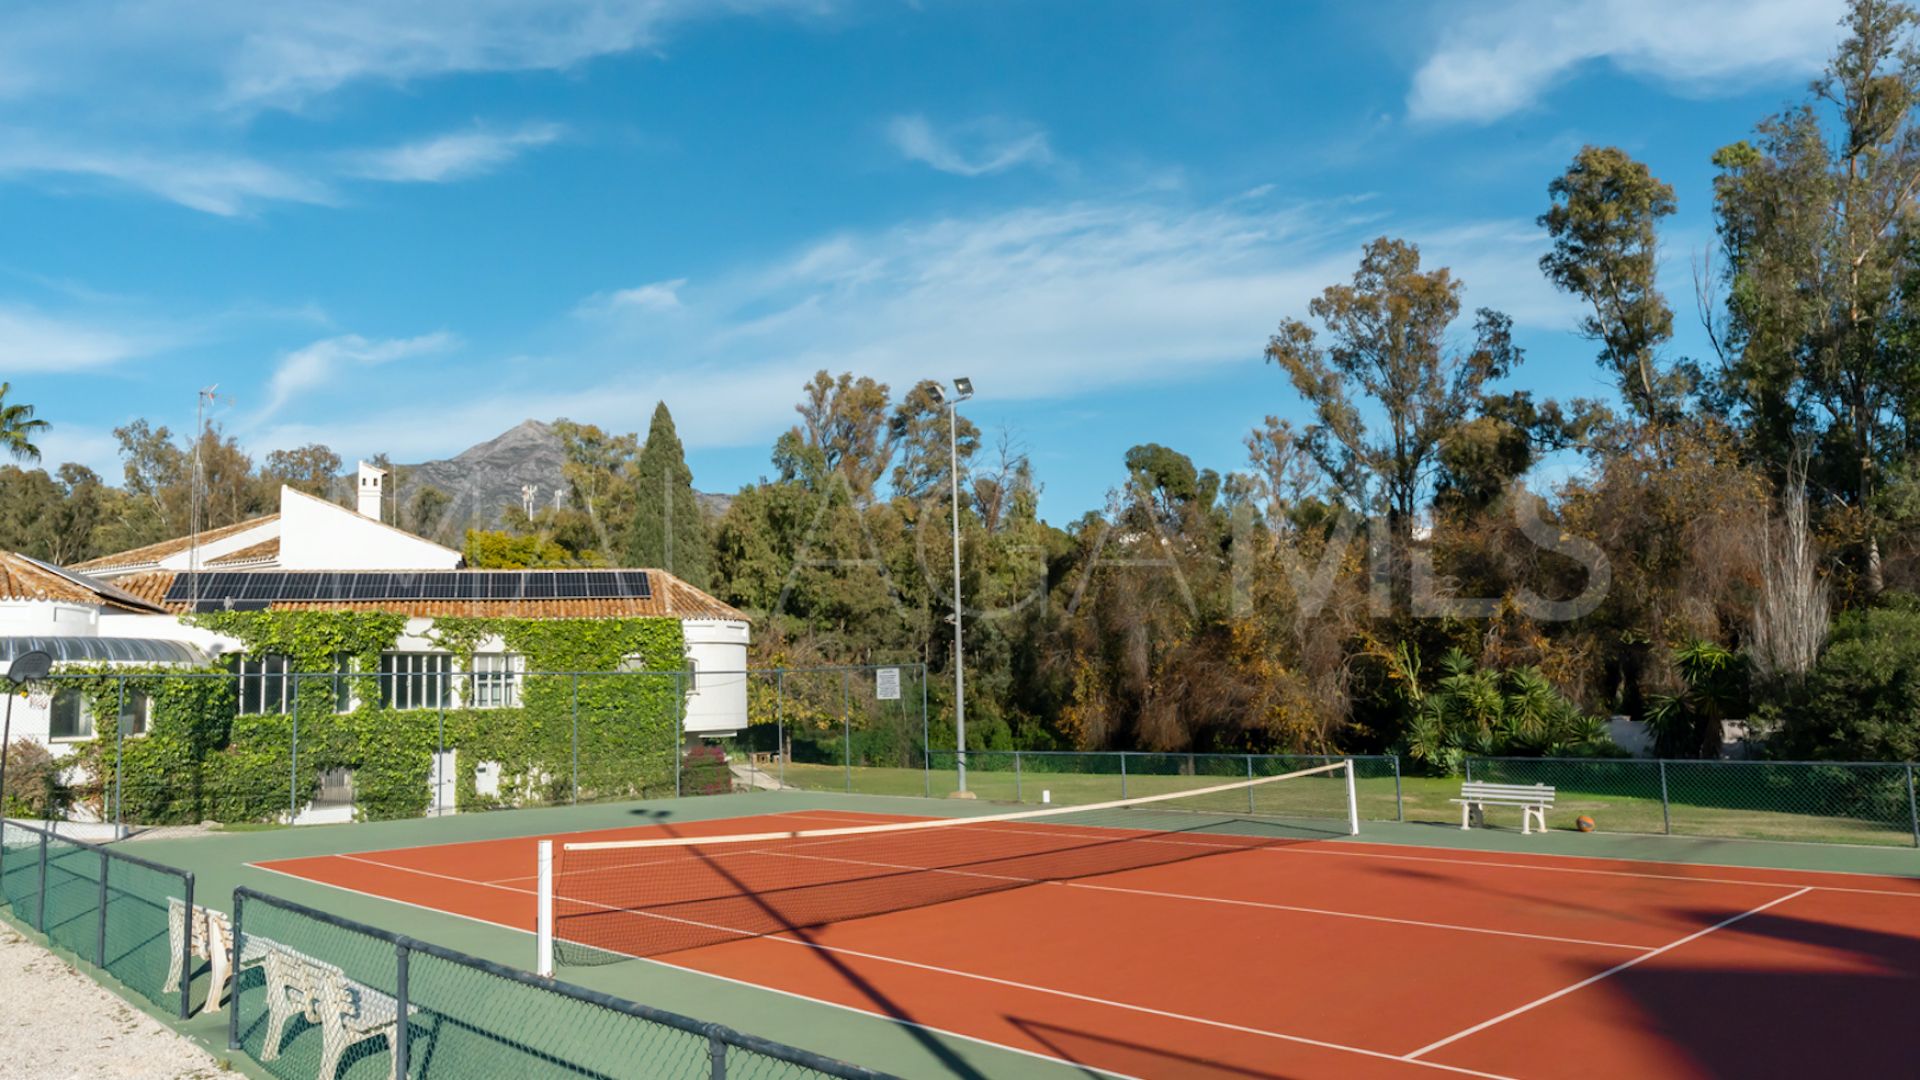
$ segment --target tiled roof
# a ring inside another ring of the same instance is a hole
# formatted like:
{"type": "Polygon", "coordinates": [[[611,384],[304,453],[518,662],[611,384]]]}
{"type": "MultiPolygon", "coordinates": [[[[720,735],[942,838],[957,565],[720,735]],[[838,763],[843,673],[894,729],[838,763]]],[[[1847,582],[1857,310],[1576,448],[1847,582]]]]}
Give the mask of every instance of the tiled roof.
{"type": "MultiPolygon", "coordinates": [[[[278,602],[273,610],[348,611],[385,611],[420,618],[453,617],[588,618],[659,617],[748,621],[747,615],[664,571],[646,570],[653,587],[651,598],[497,600],[475,601],[453,600],[414,600],[278,602]]],[[[124,578],[115,584],[134,596],[177,612],[186,611],[187,604],[163,602],[176,574],[171,571],[157,571],[124,578]]]]}
{"type": "Polygon", "coordinates": [[[258,543],[242,548],[206,562],[205,566],[209,568],[236,568],[251,563],[263,563],[278,560],[281,544],[280,537],[276,535],[258,543]]]}
{"type": "MultiPolygon", "coordinates": [[[[72,568],[85,572],[93,572],[154,565],[166,558],[188,550],[194,543],[194,537],[181,537],[143,546],[138,548],[103,556],[77,564],[72,568]]],[[[198,543],[205,545],[278,520],[279,514],[270,514],[233,524],[203,531],[198,535],[198,543]]]]}
{"type": "Polygon", "coordinates": [[[122,589],[17,553],[0,552],[0,600],[44,600],[73,602],[141,613],[152,613],[164,610],[157,604],[122,589]]]}

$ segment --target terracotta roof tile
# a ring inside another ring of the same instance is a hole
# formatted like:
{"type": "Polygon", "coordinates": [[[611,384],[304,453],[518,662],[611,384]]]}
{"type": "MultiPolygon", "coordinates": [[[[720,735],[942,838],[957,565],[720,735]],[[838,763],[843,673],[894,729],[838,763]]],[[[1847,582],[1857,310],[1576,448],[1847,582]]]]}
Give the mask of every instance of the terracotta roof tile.
{"type": "Polygon", "coordinates": [[[258,543],[234,551],[204,563],[207,568],[224,567],[232,567],[251,562],[274,560],[279,557],[281,544],[280,537],[276,535],[258,543]]]}
{"type": "MultiPolygon", "coordinates": [[[[156,564],[161,560],[189,549],[194,543],[194,537],[180,537],[100,557],[76,564],[73,568],[85,572],[91,572],[156,564]]],[[[211,543],[278,520],[276,513],[201,532],[198,537],[199,544],[211,543]]]]}
{"type": "Polygon", "coordinates": [[[82,574],[62,569],[17,553],[0,552],[0,600],[51,600],[97,605],[117,610],[149,613],[165,610],[156,603],[125,591],[117,586],[95,581],[82,574]]]}

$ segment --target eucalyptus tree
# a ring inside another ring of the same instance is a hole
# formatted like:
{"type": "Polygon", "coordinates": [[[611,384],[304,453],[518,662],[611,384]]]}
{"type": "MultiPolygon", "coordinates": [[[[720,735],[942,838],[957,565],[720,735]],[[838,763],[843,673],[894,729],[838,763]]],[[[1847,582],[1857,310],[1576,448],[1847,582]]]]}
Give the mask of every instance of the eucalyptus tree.
{"type": "Polygon", "coordinates": [[[1870,512],[1885,453],[1918,407],[1909,311],[1920,266],[1914,258],[1920,195],[1920,52],[1911,40],[1917,20],[1912,7],[1889,0],[1853,0],[1842,23],[1849,32],[1804,104],[1761,122],[1753,137],[1716,153],[1715,203],[1728,297],[1726,322],[1715,336],[1726,365],[1727,390],[1759,455],[1783,468],[1799,445],[1813,448],[1818,482],[1859,516],[1867,591],[1882,588],[1879,536],[1870,512]]]}

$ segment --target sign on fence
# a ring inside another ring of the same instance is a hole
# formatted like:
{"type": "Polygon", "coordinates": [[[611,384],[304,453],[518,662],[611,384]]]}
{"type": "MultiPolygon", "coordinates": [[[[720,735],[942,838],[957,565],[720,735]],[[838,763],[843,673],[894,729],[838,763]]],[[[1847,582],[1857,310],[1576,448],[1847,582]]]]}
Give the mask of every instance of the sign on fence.
{"type": "Polygon", "coordinates": [[[901,689],[900,669],[895,667],[876,668],[875,676],[876,698],[883,701],[901,699],[901,689]]]}

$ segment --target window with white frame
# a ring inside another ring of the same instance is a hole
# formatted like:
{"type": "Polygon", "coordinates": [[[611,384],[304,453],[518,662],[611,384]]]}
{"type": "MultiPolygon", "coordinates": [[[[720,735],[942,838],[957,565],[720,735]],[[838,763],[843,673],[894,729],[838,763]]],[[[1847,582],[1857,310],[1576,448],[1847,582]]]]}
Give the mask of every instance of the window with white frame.
{"type": "Polygon", "coordinates": [[[93,721],[82,692],[76,689],[60,689],[55,691],[50,706],[49,740],[70,740],[90,738],[93,734],[93,721]]]}
{"type": "Polygon", "coordinates": [[[237,658],[234,664],[238,685],[238,712],[242,715],[276,715],[290,713],[295,697],[294,680],[289,677],[290,666],[286,655],[268,653],[256,657],[248,655],[237,658]]]}
{"type": "Polygon", "coordinates": [[[521,676],[524,670],[524,658],[518,654],[496,653],[478,653],[473,656],[470,698],[467,703],[472,708],[511,708],[520,706],[521,676]]]}
{"type": "Polygon", "coordinates": [[[452,654],[436,652],[390,652],[382,654],[380,676],[382,702],[388,709],[423,709],[444,708],[450,705],[452,654]]]}

